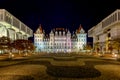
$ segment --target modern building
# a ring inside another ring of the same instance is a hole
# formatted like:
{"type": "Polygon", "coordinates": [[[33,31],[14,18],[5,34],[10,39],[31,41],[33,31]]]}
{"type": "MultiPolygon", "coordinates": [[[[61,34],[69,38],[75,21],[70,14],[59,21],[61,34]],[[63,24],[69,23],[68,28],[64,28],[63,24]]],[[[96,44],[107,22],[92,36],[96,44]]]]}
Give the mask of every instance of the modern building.
{"type": "Polygon", "coordinates": [[[96,50],[98,50],[104,52],[105,52],[109,51],[110,45],[112,40],[114,40],[118,38],[120,38],[120,10],[118,9],[116,10],[100,22],[96,25],[91,28],[88,32],[88,37],[93,37],[93,42],[95,51],[96,50]],[[97,46],[98,44],[99,45],[98,48],[97,46]],[[95,48],[97,47],[97,48],[97,49],[95,48]]]}
{"type": "Polygon", "coordinates": [[[11,40],[22,39],[28,39],[28,37],[32,37],[33,36],[33,32],[32,29],[31,29],[18,19],[10,13],[4,9],[0,9],[0,37],[5,36],[5,37],[9,37],[11,40]]]}
{"type": "Polygon", "coordinates": [[[78,30],[77,29],[75,33],[74,31],[72,35],[69,30],[64,28],[56,28],[52,30],[51,31],[49,34],[49,35],[45,33],[44,29],[43,31],[41,24],[34,34],[34,44],[37,48],[36,49],[37,52],[46,52],[50,53],[48,52],[52,53],[65,52],[63,53],[70,52],[78,52],[82,50],[83,50],[83,46],[86,45],[87,40],[86,39],[86,35],[87,35],[81,26],[81,24],[78,30]]]}

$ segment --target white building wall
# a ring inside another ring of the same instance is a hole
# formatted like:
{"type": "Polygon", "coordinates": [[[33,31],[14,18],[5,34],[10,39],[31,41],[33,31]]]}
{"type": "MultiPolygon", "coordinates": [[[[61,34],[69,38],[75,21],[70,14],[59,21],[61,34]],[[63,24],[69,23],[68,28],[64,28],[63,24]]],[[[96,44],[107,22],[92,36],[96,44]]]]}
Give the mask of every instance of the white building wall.
{"type": "Polygon", "coordinates": [[[106,51],[108,51],[108,47],[110,47],[108,45],[110,44],[110,40],[114,40],[114,38],[120,38],[120,10],[118,9],[116,10],[105,18],[99,23],[95,26],[88,31],[90,32],[88,32],[90,37],[93,37],[93,41],[94,43],[97,42],[104,42],[104,43],[106,46],[106,51]],[[99,37],[99,39],[98,41],[96,37],[99,37]],[[108,35],[108,34],[110,34],[109,38],[108,35]]]}
{"type": "Polygon", "coordinates": [[[7,37],[8,35],[8,31],[6,27],[2,25],[0,25],[0,37],[4,36],[7,37]]]}
{"type": "MultiPolygon", "coordinates": [[[[28,28],[26,25],[19,20],[6,10],[4,9],[0,9],[0,25],[3,25],[7,30],[8,31],[8,29],[12,29],[15,31],[16,34],[18,31],[21,31],[23,36],[24,34],[27,35],[27,38],[32,36],[33,35],[33,31],[29,28],[29,30],[25,28],[28,28]],[[21,28],[21,24],[23,24],[22,26],[22,30],[21,28]],[[26,30],[27,30],[27,31],[26,32],[26,30]]],[[[15,37],[11,35],[10,38],[14,40],[16,40],[16,38],[13,38],[15,37]]],[[[9,37],[8,33],[6,34],[8,35],[2,34],[5,35],[7,37],[9,37]]],[[[9,33],[13,33],[13,31],[9,32],[9,33]]],[[[9,30],[9,31],[10,31],[11,30],[9,30]]]]}
{"type": "Polygon", "coordinates": [[[34,36],[35,45],[37,46],[37,50],[40,51],[51,53],[56,52],[56,53],[59,52],[71,52],[72,51],[72,47],[74,46],[75,47],[74,50],[75,52],[79,52],[78,51],[83,49],[83,45],[86,45],[87,40],[86,35],[86,33],[82,33],[81,35],[81,33],[77,34],[77,38],[75,39],[78,39],[73,41],[75,41],[73,45],[72,46],[71,41],[72,43],[71,39],[71,35],[70,31],[65,32],[63,31],[64,32],[56,31],[54,33],[50,32],[49,37],[45,38],[44,35],[44,33],[40,34],[41,33],[37,34],[34,34],[35,38],[34,36]]]}
{"type": "Polygon", "coordinates": [[[99,42],[105,42],[106,40],[107,34],[103,34],[99,36],[99,42]]]}
{"type": "Polygon", "coordinates": [[[49,41],[50,52],[52,52],[53,54],[54,50],[54,35],[53,31],[51,31],[50,36],[50,43],[49,41]]]}
{"type": "Polygon", "coordinates": [[[78,51],[84,50],[83,49],[83,47],[86,46],[87,38],[86,37],[86,33],[83,34],[79,33],[81,34],[77,34],[78,42],[77,43],[77,47],[78,51]]]}
{"type": "Polygon", "coordinates": [[[44,51],[44,47],[43,36],[45,35],[41,34],[34,34],[34,39],[35,45],[37,48],[38,53],[39,52],[43,52],[44,51]]]}

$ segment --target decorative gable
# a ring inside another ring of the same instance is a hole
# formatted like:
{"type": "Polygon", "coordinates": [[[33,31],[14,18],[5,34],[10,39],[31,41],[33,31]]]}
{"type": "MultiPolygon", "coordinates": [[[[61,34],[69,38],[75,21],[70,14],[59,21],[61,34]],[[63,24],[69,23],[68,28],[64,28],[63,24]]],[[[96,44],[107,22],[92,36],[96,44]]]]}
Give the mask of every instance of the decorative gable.
{"type": "Polygon", "coordinates": [[[85,33],[84,29],[82,28],[81,27],[80,33],[85,33]]]}
{"type": "Polygon", "coordinates": [[[79,33],[85,33],[85,32],[82,26],[81,27],[81,23],[79,27],[76,31],[77,35],[79,33]]]}
{"type": "Polygon", "coordinates": [[[37,29],[35,33],[38,34],[42,34],[43,32],[43,28],[42,30],[41,23],[38,29],[37,29]]]}

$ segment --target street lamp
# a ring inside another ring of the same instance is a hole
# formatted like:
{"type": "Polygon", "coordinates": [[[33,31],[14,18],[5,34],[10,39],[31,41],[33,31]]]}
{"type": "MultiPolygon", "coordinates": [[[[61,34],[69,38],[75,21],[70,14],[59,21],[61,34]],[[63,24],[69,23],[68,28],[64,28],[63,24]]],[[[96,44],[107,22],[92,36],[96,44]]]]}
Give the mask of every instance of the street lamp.
{"type": "Polygon", "coordinates": [[[9,54],[9,59],[12,59],[14,57],[14,53],[13,55],[10,51],[9,54]]]}

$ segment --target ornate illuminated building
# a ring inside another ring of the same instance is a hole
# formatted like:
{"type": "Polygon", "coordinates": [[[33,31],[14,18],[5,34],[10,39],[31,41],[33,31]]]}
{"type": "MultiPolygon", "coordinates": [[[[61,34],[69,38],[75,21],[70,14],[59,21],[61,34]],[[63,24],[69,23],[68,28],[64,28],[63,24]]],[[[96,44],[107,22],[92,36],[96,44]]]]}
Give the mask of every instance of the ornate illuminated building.
{"type": "MultiPolygon", "coordinates": [[[[100,22],[96,25],[91,28],[88,32],[88,37],[93,37],[94,49],[96,49],[96,47],[101,51],[104,52],[108,52],[111,46],[113,46],[113,44],[111,42],[117,39],[120,39],[120,10],[118,9],[115,11],[100,22]],[[98,44],[100,46],[97,47],[98,44]]],[[[112,50],[115,52],[116,52],[116,50],[112,50]]]]}
{"type": "Polygon", "coordinates": [[[5,37],[9,37],[11,40],[22,39],[28,39],[28,37],[32,37],[33,36],[33,32],[32,29],[31,29],[19,20],[10,13],[4,9],[0,9],[0,37],[5,36],[5,37]]]}
{"type": "Polygon", "coordinates": [[[53,53],[60,52],[66,52],[64,53],[69,52],[78,52],[83,50],[84,45],[86,45],[86,40],[87,42],[86,38],[86,34],[82,27],[81,28],[81,24],[78,30],[75,30],[77,31],[72,33],[72,35],[69,30],[64,28],[56,28],[52,30],[51,31],[48,36],[48,34],[45,34],[44,30],[42,29],[41,24],[34,34],[34,43],[37,48],[36,49],[37,52],[49,52],[53,53]]]}

